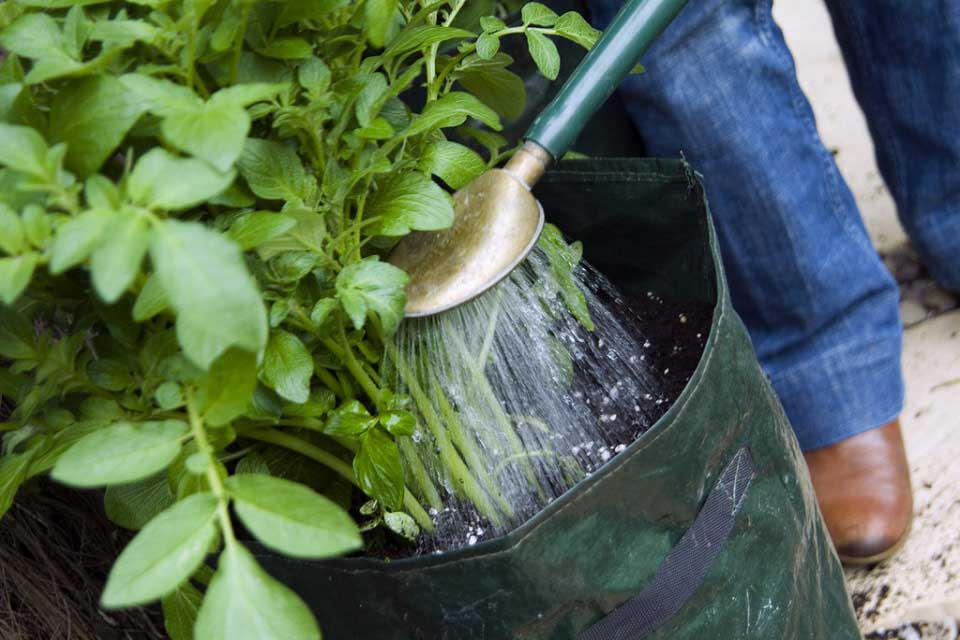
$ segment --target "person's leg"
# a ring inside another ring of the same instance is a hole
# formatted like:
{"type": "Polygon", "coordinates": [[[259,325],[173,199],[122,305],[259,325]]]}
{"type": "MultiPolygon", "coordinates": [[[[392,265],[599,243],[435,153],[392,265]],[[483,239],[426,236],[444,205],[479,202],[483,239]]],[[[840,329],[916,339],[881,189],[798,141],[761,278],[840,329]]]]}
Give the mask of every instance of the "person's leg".
{"type": "MultiPolygon", "coordinates": [[[[771,0],[693,0],[644,59],[648,72],[625,81],[620,91],[650,151],[658,156],[684,154],[702,174],[715,218],[734,305],[750,331],[760,362],[770,377],[798,436],[827,526],[842,560],[855,563],[875,562],[890,556],[905,539],[913,511],[909,472],[897,421],[903,400],[900,358],[902,331],[898,316],[898,289],[872,248],[853,198],[817,132],[812,111],[797,82],[792,57],[771,15],[771,0]]],[[[621,0],[593,0],[599,24],[610,19],[621,0]]]]}
{"type": "MultiPolygon", "coordinates": [[[[901,329],[898,316],[898,290],[872,247],[851,194],[817,132],[814,117],[796,79],[792,57],[771,15],[770,0],[693,0],[643,59],[648,72],[628,79],[619,90],[652,155],[676,156],[681,153],[702,173],[717,226],[734,305],[748,327],[759,358],[778,393],[804,450],[822,448],[892,421],[902,409],[903,392],[900,369],[901,329]]],[[[599,27],[608,22],[622,0],[593,0],[593,16],[599,27]]]]}
{"type": "Polygon", "coordinates": [[[851,77],[854,91],[866,115],[875,144],[879,168],[894,197],[902,223],[928,268],[942,286],[960,292],[960,3],[955,0],[926,0],[917,3],[898,0],[828,0],[827,4],[851,77]]]}

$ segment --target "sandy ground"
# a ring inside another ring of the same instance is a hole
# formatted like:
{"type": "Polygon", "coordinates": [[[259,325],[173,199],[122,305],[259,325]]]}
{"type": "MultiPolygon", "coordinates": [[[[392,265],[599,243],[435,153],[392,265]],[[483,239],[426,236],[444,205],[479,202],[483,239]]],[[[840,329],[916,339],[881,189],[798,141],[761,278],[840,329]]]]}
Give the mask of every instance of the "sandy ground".
{"type": "MultiPolygon", "coordinates": [[[[916,493],[916,519],[912,536],[900,556],[871,570],[850,570],[846,575],[865,633],[906,626],[893,638],[958,638],[956,620],[960,615],[960,465],[955,464],[960,455],[960,360],[960,311],[936,313],[944,308],[917,310],[914,302],[906,299],[901,308],[908,328],[905,335],[904,366],[908,400],[902,418],[916,493]]],[[[875,245],[884,255],[902,253],[906,237],[896,218],[895,208],[876,167],[873,149],[864,118],[855,101],[828,16],[820,0],[780,0],[774,4],[774,13],[793,51],[801,83],[815,110],[821,135],[829,148],[836,150],[837,163],[854,192],[875,245]]],[[[910,298],[912,289],[905,285],[905,298],[910,298]]]]}

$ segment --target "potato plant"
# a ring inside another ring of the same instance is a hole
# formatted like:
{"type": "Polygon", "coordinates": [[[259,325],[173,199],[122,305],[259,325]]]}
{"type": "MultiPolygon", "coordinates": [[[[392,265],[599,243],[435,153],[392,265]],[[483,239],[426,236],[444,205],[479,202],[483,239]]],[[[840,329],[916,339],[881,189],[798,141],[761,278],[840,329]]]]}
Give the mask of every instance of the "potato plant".
{"type": "Polygon", "coordinates": [[[499,123],[522,109],[523,84],[499,49],[501,37],[524,37],[541,73],[555,79],[560,63],[553,37],[564,37],[590,48],[598,35],[576,12],[559,16],[544,5],[529,2],[512,22],[503,7],[487,1],[335,0],[12,0],[0,4],[0,382],[3,447],[0,462],[0,515],[19,489],[41,475],[76,487],[104,489],[106,513],[120,527],[140,531],[116,561],[101,599],[107,609],[161,601],[172,638],[319,638],[319,626],[301,599],[258,567],[248,540],[296,558],[321,558],[363,550],[363,531],[413,538],[433,523],[408,487],[397,444],[417,428],[407,400],[384,384],[380,369],[386,341],[401,321],[407,275],[379,258],[409,231],[442,229],[453,220],[450,192],[509,154],[499,123]]]}

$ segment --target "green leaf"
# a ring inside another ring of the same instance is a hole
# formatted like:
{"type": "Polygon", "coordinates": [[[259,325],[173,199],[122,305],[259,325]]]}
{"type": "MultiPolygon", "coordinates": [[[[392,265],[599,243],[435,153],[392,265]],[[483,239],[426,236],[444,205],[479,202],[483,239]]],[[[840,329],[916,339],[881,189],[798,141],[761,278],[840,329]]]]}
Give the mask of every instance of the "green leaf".
{"type": "Polygon", "coordinates": [[[100,388],[110,391],[122,391],[131,383],[131,377],[128,367],[121,362],[117,360],[106,358],[98,358],[90,362],[87,366],[87,374],[93,384],[100,388]]]}
{"type": "Polygon", "coordinates": [[[502,129],[498,114],[471,94],[460,92],[451,92],[434,101],[427,104],[423,111],[404,132],[405,136],[417,135],[434,129],[458,126],[464,123],[468,117],[475,118],[493,129],[498,131],[502,129]]]}
{"type": "Polygon", "coordinates": [[[267,326],[266,312],[259,291],[247,271],[239,247],[219,234],[197,223],[168,220],[154,230],[150,248],[150,254],[158,277],[171,306],[177,314],[177,336],[188,358],[205,371],[218,356],[232,346],[258,353],[266,346],[267,326]]]}
{"type": "Polygon", "coordinates": [[[0,306],[0,356],[14,360],[35,358],[37,354],[35,346],[36,340],[33,329],[29,321],[14,308],[6,306],[0,306]]]}
{"type": "Polygon", "coordinates": [[[0,43],[6,49],[22,57],[31,58],[41,58],[56,54],[69,58],[63,48],[63,39],[59,28],[54,18],[44,13],[31,13],[22,16],[11,25],[7,26],[0,36],[0,43]]]}
{"type": "Polygon", "coordinates": [[[533,30],[528,30],[526,34],[529,51],[540,72],[547,78],[551,80],[555,80],[559,74],[560,66],[560,57],[556,46],[553,41],[541,32],[533,30]]]}
{"type": "Polygon", "coordinates": [[[480,26],[484,33],[493,33],[507,28],[507,25],[500,19],[494,16],[482,16],[480,19],[480,26]]]}
{"type": "Polygon", "coordinates": [[[402,506],[404,491],[403,473],[397,444],[381,429],[371,429],[361,436],[361,446],[354,458],[353,467],[362,490],[368,495],[377,499],[389,509],[398,510],[402,506]]]}
{"type": "Polygon", "coordinates": [[[237,464],[234,473],[237,474],[256,474],[271,475],[270,466],[262,455],[255,451],[243,457],[237,464]]]}
{"type": "Polygon", "coordinates": [[[238,217],[231,226],[226,235],[240,246],[244,250],[252,249],[277,237],[288,231],[296,225],[296,220],[289,216],[279,213],[267,211],[245,213],[238,217]]]}
{"type": "Polygon", "coordinates": [[[185,422],[174,420],[135,423],[120,422],[85,436],[61,455],[50,476],[59,481],[76,487],[96,487],[106,485],[128,483],[148,476],[168,466],[180,452],[182,439],[189,429],[185,422]]]}
{"type": "Polygon", "coordinates": [[[151,44],[156,40],[161,33],[160,29],[146,22],[135,20],[114,19],[107,21],[98,21],[93,23],[90,30],[90,40],[97,42],[102,42],[107,46],[113,46],[123,48],[128,48],[139,42],[151,44]]]}
{"type": "Polygon", "coordinates": [[[191,158],[178,158],[161,148],[154,148],[139,159],[131,174],[127,185],[130,196],[137,203],[147,207],[173,211],[191,208],[226,190],[234,180],[235,175],[232,170],[225,173],[219,172],[203,161],[191,158]]]}
{"type": "Polygon", "coordinates": [[[358,530],[350,516],[332,501],[302,484],[266,475],[246,474],[228,477],[227,484],[237,515],[254,536],[270,548],[290,556],[305,558],[323,558],[344,554],[362,547],[362,540],[358,530]]]}
{"type": "Polygon", "coordinates": [[[316,179],[307,173],[295,151],[289,147],[274,141],[255,139],[248,139],[245,144],[239,162],[239,169],[253,192],[259,197],[270,200],[284,200],[290,202],[298,202],[309,200],[316,190],[316,179]]]}
{"type": "Polygon", "coordinates": [[[0,249],[10,255],[16,255],[27,249],[26,235],[23,223],[20,217],[6,205],[0,203],[0,249]]]}
{"type": "Polygon", "coordinates": [[[123,84],[113,76],[103,75],[73,81],[57,92],[51,107],[48,135],[53,142],[63,142],[67,144],[65,164],[70,170],[81,176],[87,176],[95,173],[117,148],[142,113],[140,105],[130,100],[123,84]]]}
{"type": "Polygon", "coordinates": [[[324,433],[336,437],[357,438],[377,424],[377,418],[372,416],[363,404],[356,400],[349,400],[332,412],[324,427],[324,433]]]}
{"type": "Polygon", "coordinates": [[[561,36],[570,40],[589,50],[593,47],[599,38],[602,32],[594,28],[576,11],[571,11],[565,13],[559,17],[554,27],[561,36]]]}
{"type": "Polygon", "coordinates": [[[244,107],[259,102],[271,100],[279,93],[286,91],[290,85],[286,82],[249,82],[224,88],[213,94],[207,104],[231,104],[244,107]]]}
{"type": "Polygon", "coordinates": [[[293,24],[310,20],[321,20],[330,12],[343,8],[349,4],[349,0],[285,0],[282,4],[283,8],[277,20],[277,27],[282,28],[293,24]]]}
{"type": "Polygon", "coordinates": [[[365,0],[364,5],[364,19],[363,23],[365,35],[370,43],[375,47],[382,47],[392,36],[398,25],[399,11],[399,0],[365,0]]]}
{"type": "Polygon", "coordinates": [[[412,414],[406,411],[398,410],[391,410],[387,411],[382,411],[379,415],[379,421],[388,432],[397,437],[412,436],[416,428],[416,419],[412,414]]]}
{"type": "Polygon", "coordinates": [[[86,43],[89,27],[89,23],[82,8],[78,5],[74,5],[67,13],[63,23],[64,46],[67,51],[73,58],[80,59],[82,55],[83,48],[86,43]]]}
{"type": "Polygon", "coordinates": [[[305,59],[311,57],[313,52],[310,43],[302,38],[294,36],[283,36],[275,39],[266,46],[262,48],[257,49],[257,52],[266,57],[287,60],[305,59]]]}
{"type": "Polygon", "coordinates": [[[51,233],[51,216],[39,205],[31,204],[24,208],[22,215],[23,228],[28,239],[32,245],[40,249],[46,248],[49,244],[51,233]]]}
{"type": "Polygon", "coordinates": [[[137,322],[143,322],[151,318],[165,310],[169,307],[169,303],[159,278],[154,274],[148,277],[136,299],[132,312],[133,319],[137,322]]]}
{"type": "Polygon", "coordinates": [[[108,303],[113,303],[126,291],[140,271],[140,267],[147,249],[150,237],[150,230],[147,220],[134,210],[125,209],[118,212],[109,219],[102,232],[102,240],[92,254],[90,265],[94,287],[102,299],[108,303]]]}
{"type": "Polygon", "coordinates": [[[331,81],[331,72],[329,68],[323,60],[312,56],[311,58],[303,62],[298,68],[297,75],[300,85],[308,92],[312,95],[317,97],[321,95],[329,88],[331,81]]]}
{"type": "MultiPolygon", "coordinates": [[[[248,104],[269,99],[288,85],[284,84],[253,83],[232,86],[218,91],[204,104],[194,96],[184,94],[177,104],[164,104],[151,110],[165,117],[161,128],[164,138],[177,148],[205,160],[222,173],[227,172],[240,156],[250,125],[250,118],[244,107],[248,104]]],[[[150,98],[152,104],[157,104],[160,98],[150,98]]],[[[141,89],[149,86],[153,90],[152,84],[141,85],[141,89]]]]}
{"type": "Polygon", "coordinates": [[[369,140],[386,140],[393,137],[394,133],[394,128],[383,117],[377,117],[372,120],[368,126],[358,128],[353,131],[360,137],[369,140]]]}
{"type": "Polygon", "coordinates": [[[208,371],[199,381],[197,393],[198,408],[208,425],[216,427],[227,424],[244,413],[252,402],[257,383],[257,369],[256,354],[238,349],[230,349],[216,359],[208,371]]]}
{"type": "Polygon", "coordinates": [[[250,552],[236,542],[227,546],[221,555],[218,569],[207,590],[195,627],[194,636],[206,640],[260,640],[273,639],[320,640],[320,631],[309,609],[295,593],[266,574],[258,565],[250,552]]]}
{"type": "Polygon", "coordinates": [[[444,140],[432,143],[425,149],[421,158],[419,167],[422,171],[437,176],[453,189],[459,189],[483,173],[487,169],[486,162],[475,151],[459,143],[444,140]]]}
{"type": "Polygon", "coordinates": [[[127,546],[120,555],[111,569],[101,600],[102,607],[111,608],[128,607],[147,603],[170,593],[190,577],[203,562],[217,536],[216,513],[218,501],[211,493],[197,493],[178,502],[151,520],[127,546]]]}
{"type": "Polygon", "coordinates": [[[0,458],[0,518],[8,511],[20,486],[27,479],[27,471],[33,456],[33,451],[19,454],[8,454],[0,458]]]}
{"type": "Polygon", "coordinates": [[[406,29],[390,42],[384,52],[385,58],[397,58],[435,44],[454,39],[472,39],[475,34],[466,30],[447,26],[433,25],[425,25],[406,29]]]}
{"type": "Polygon", "coordinates": [[[191,111],[203,107],[203,102],[198,95],[189,88],[167,80],[163,80],[140,74],[126,74],[118,79],[139,102],[142,109],[148,110],[157,115],[165,117],[183,111],[191,111]]]}
{"type": "Polygon", "coordinates": [[[15,257],[0,258],[0,301],[8,305],[13,304],[29,283],[40,256],[32,251],[15,257]]]}
{"type": "Polygon", "coordinates": [[[174,503],[175,498],[165,473],[160,473],[133,483],[109,486],[104,493],[104,507],[107,516],[113,524],[132,530],[140,530],[156,516],[174,503]]]}
{"type": "Polygon", "coordinates": [[[451,197],[441,188],[430,179],[417,171],[403,174],[395,174],[388,178],[368,200],[369,215],[378,221],[372,227],[371,232],[379,235],[392,236],[402,236],[413,230],[435,230],[447,228],[453,223],[454,210],[451,197]]]}
{"type": "Polygon", "coordinates": [[[38,132],[29,127],[0,123],[0,149],[4,150],[0,157],[0,164],[33,176],[44,178],[50,175],[47,162],[48,150],[46,142],[38,132]]]}
{"type": "Polygon", "coordinates": [[[266,260],[289,251],[308,251],[315,255],[324,253],[323,245],[327,235],[326,227],[323,215],[313,210],[288,207],[284,208],[284,215],[291,217],[296,221],[296,225],[276,238],[260,245],[257,250],[261,258],[266,260]]]}
{"type": "Polygon", "coordinates": [[[374,117],[378,114],[379,110],[383,103],[389,87],[386,79],[381,73],[370,74],[358,95],[355,109],[358,123],[364,127],[370,125],[374,117]]]}
{"type": "Polygon", "coordinates": [[[153,396],[157,404],[161,409],[168,410],[173,410],[181,407],[185,405],[185,400],[181,386],[177,383],[168,381],[160,385],[153,396]]]}
{"type": "Polygon", "coordinates": [[[337,299],[329,298],[322,298],[316,302],[310,314],[310,320],[318,328],[323,326],[325,322],[332,312],[338,305],[337,299]]]}
{"type": "Polygon", "coordinates": [[[102,209],[111,210],[120,208],[123,202],[123,200],[115,184],[110,180],[102,175],[96,174],[87,178],[84,184],[84,196],[89,207],[96,209],[102,209]]]}
{"type": "Polygon", "coordinates": [[[222,173],[228,172],[242,152],[245,139],[250,127],[250,118],[243,107],[228,103],[216,103],[212,101],[195,110],[177,112],[166,117],[162,124],[163,137],[176,147],[208,162],[218,171],[222,173]]]}
{"type": "Polygon", "coordinates": [[[194,587],[190,583],[185,583],[162,599],[162,606],[165,629],[171,640],[194,640],[193,631],[201,604],[204,596],[194,587]]]}
{"type": "Polygon", "coordinates": [[[68,53],[73,57],[78,59],[81,58],[83,48],[86,43],[89,27],[89,23],[82,8],[78,5],[74,5],[67,13],[63,23],[64,46],[68,53]]]}
{"type": "Polygon", "coordinates": [[[493,58],[499,50],[500,46],[500,41],[499,37],[488,33],[484,33],[477,38],[476,45],[476,53],[480,58],[489,60],[493,58]]]}
{"type": "Polygon", "coordinates": [[[502,117],[512,119],[522,114],[526,103],[526,89],[523,79],[506,68],[514,60],[508,55],[499,53],[489,60],[484,60],[477,56],[468,56],[455,75],[460,84],[502,117]]]}
{"type": "MultiPolygon", "coordinates": [[[[68,8],[74,6],[85,6],[105,3],[112,0],[18,0],[18,4],[28,7],[34,7],[52,9],[68,8]]],[[[142,0],[137,4],[150,4],[142,0]]]]}
{"type": "Polygon", "coordinates": [[[31,91],[21,82],[0,82],[0,121],[15,124],[31,126],[35,128],[41,129],[46,125],[36,105],[31,91]]]}
{"type": "Polygon", "coordinates": [[[594,325],[583,292],[579,289],[574,273],[574,269],[579,262],[582,254],[582,248],[579,243],[567,244],[564,239],[561,231],[552,224],[546,224],[538,240],[537,245],[547,256],[567,309],[588,331],[593,331],[594,325]]]}
{"type": "Polygon", "coordinates": [[[412,542],[416,540],[420,533],[420,529],[415,520],[409,515],[403,512],[389,512],[384,515],[384,524],[392,531],[398,535],[412,542]]]}
{"type": "Polygon", "coordinates": [[[270,337],[263,359],[261,374],[264,383],[275,390],[280,396],[292,402],[299,403],[306,402],[309,397],[310,381],[314,371],[313,359],[310,353],[296,335],[277,329],[270,337]]]}
{"type": "Polygon", "coordinates": [[[5,29],[0,37],[0,46],[20,56],[34,59],[34,63],[26,78],[27,84],[34,84],[57,77],[71,74],[84,70],[85,65],[74,57],[68,49],[68,43],[53,17],[44,13],[31,13],[20,17],[17,21],[5,29]]]}
{"type": "Polygon", "coordinates": [[[73,267],[85,260],[95,248],[112,217],[112,211],[100,209],[95,209],[86,211],[71,219],[58,229],[51,250],[51,256],[49,266],[50,272],[56,275],[73,267]]]}
{"type": "Polygon", "coordinates": [[[551,27],[557,22],[558,16],[553,10],[543,4],[536,2],[529,2],[523,6],[521,13],[521,18],[524,25],[533,25],[545,27],[551,27]]]}
{"type": "Polygon", "coordinates": [[[337,296],[356,329],[363,328],[368,311],[376,313],[380,320],[386,333],[391,334],[397,327],[402,317],[406,299],[404,289],[409,281],[407,274],[400,269],[390,264],[370,259],[344,267],[338,275],[336,281],[337,296]]]}

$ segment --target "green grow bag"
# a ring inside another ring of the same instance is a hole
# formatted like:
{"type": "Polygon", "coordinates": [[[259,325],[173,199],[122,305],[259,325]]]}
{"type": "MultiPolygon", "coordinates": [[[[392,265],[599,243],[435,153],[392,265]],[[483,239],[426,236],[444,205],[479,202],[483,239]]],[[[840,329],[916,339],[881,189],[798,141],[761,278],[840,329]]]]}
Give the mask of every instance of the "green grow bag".
{"type": "Polygon", "coordinates": [[[786,417],[757,362],[745,328],[732,308],[701,183],[682,161],[621,159],[570,161],[546,175],[537,192],[549,219],[585,245],[588,259],[629,295],[651,290],[671,299],[709,301],[714,310],[706,347],[694,375],[674,405],[645,435],[509,535],[450,553],[387,562],[360,558],[308,563],[261,552],[259,559],[269,571],[295,589],[315,611],[328,639],[423,639],[480,640],[550,638],[793,639],[860,638],[839,563],[823,527],[803,460],[786,417]]]}

